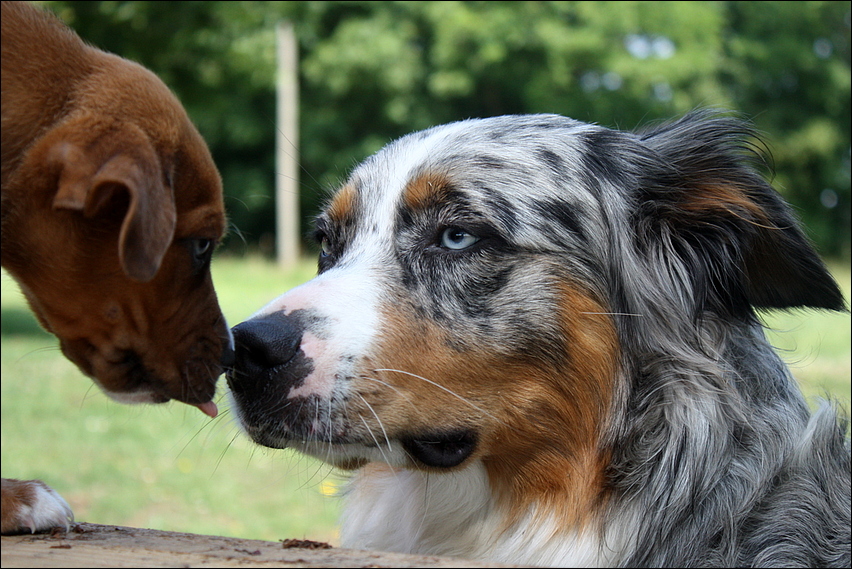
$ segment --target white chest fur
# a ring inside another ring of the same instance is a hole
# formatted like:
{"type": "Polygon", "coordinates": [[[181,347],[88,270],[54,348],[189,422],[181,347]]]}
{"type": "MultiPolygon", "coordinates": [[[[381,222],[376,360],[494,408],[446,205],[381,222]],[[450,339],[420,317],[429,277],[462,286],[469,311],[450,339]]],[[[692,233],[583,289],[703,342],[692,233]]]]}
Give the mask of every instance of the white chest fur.
{"type": "Polygon", "coordinates": [[[505,511],[495,501],[491,493],[486,470],[479,461],[463,470],[445,474],[436,474],[371,465],[359,472],[349,484],[341,531],[341,539],[343,547],[492,560],[498,562],[555,566],[600,566],[607,563],[606,550],[594,535],[579,534],[574,530],[560,527],[552,517],[530,515],[507,529],[504,524],[505,511]]]}

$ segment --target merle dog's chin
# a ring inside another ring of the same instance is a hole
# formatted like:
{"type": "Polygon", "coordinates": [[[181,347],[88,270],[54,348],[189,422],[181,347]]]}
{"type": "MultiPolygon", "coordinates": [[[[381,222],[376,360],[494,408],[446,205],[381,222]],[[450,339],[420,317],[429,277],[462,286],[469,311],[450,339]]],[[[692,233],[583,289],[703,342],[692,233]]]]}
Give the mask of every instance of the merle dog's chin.
{"type": "Polygon", "coordinates": [[[292,438],[288,433],[279,429],[247,425],[243,422],[243,429],[256,444],[270,448],[277,449],[285,449],[297,446],[297,441],[292,438]]]}
{"type": "Polygon", "coordinates": [[[400,436],[380,445],[376,441],[345,437],[330,437],[324,440],[317,437],[301,437],[281,425],[247,423],[242,421],[243,429],[255,443],[272,449],[293,449],[347,470],[358,468],[370,462],[379,461],[395,466],[432,470],[447,470],[456,468],[466,462],[474,454],[479,439],[475,430],[469,429],[436,430],[400,436]]]}

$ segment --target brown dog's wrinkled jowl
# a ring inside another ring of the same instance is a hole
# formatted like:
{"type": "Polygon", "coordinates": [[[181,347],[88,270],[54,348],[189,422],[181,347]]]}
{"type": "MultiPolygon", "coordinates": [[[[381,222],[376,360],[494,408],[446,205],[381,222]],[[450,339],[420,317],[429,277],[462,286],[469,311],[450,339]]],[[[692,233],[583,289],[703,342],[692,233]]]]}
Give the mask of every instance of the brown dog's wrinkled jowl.
{"type": "MultiPolygon", "coordinates": [[[[197,407],[212,417],[218,413],[212,400],[223,364],[233,357],[232,341],[209,275],[211,255],[226,228],[221,181],[207,146],[174,95],[154,74],[137,64],[89,46],[53,16],[25,2],[2,2],[2,266],[17,280],[40,323],[58,338],[63,353],[115,400],[127,403],[160,403],[174,399],[197,407]]],[[[41,482],[2,479],[2,534],[38,530],[67,524],[71,511],[60,496],[41,482]]]]}

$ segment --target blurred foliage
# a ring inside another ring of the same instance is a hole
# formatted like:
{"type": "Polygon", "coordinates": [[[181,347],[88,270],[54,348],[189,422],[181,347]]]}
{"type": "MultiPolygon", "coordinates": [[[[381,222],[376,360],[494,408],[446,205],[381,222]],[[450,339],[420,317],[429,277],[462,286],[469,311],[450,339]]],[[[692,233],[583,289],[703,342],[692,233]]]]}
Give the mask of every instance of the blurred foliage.
{"type": "MultiPolygon", "coordinates": [[[[411,131],[454,120],[511,113],[550,112],[629,130],[652,121],[676,117],[699,105],[732,109],[750,117],[766,137],[774,159],[776,187],[793,203],[823,254],[850,258],[850,2],[589,2],[298,2],[134,1],[72,2],[44,2],[91,43],[152,68],[179,95],[210,146],[224,177],[230,219],[249,244],[268,242],[274,228],[275,24],[283,19],[293,22],[300,46],[301,213],[307,220],[353,165],[394,138],[411,131]]],[[[229,246],[245,247],[233,238],[229,246]]]]}

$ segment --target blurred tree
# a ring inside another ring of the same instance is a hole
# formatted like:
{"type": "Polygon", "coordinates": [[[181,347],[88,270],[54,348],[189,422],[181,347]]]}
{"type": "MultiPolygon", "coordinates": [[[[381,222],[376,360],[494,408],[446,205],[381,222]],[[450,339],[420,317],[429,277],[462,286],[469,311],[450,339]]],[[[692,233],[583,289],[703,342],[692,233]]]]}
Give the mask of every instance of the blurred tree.
{"type": "Polygon", "coordinates": [[[729,2],[723,65],[718,75],[720,83],[731,93],[737,107],[748,115],[768,134],[776,165],[775,185],[796,208],[823,251],[849,258],[850,221],[850,40],[850,2],[729,2]]]}
{"type": "Polygon", "coordinates": [[[156,72],[175,92],[207,141],[223,177],[232,233],[229,240],[232,247],[242,247],[241,235],[254,244],[266,232],[274,231],[274,139],[275,127],[274,68],[274,23],[280,18],[263,2],[102,2],[44,2],[87,41],[101,48],[139,62],[156,72]]]}
{"type": "Polygon", "coordinates": [[[138,61],[153,69],[174,89],[208,141],[223,175],[231,220],[252,244],[274,230],[274,23],[283,17],[294,22],[301,46],[301,116],[302,212],[307,219],[356,163],[392,139],[413,130],[469,117],[532,112],[554,112],[613,127],[631,129],[651,121],[672,118],[700,105],[743,111],[765,132],[775,160],[776,186],[798,209],[823,253],[850,257],[850,2],[149,2],[121,2],[45,2],[91,43],[138,61]]]}

